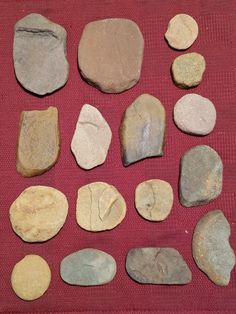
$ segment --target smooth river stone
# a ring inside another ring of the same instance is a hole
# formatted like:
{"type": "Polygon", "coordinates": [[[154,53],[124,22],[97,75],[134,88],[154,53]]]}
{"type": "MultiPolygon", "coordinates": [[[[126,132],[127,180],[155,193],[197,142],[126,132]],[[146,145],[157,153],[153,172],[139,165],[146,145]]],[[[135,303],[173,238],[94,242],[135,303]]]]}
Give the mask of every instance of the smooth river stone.
{"type": "Polygon", "coordinates": [[[12,204],[10,208],[10,219],[12,227],[16,234],[26,242],[43,242],[55,236],[60,230],[64,224],[68,213],[68,202],[66,196],[61,192],[55,188],[44,186],[32,186],[25,189],[12,204]]]}
{"type": "Polygon", "coordinates": [[[192,148],[185,153],[181,160],[181,167],[179,187],[180,197],[180,201],[183,206],[187,207],[196,206],[209,203],[212,200],[216,198],[220,195],[222,188],[223,165],[220,157],[216,151],[210,147],[206,145],[200,145],[192,148]]]}
{"type": "Polygon", "coordinates": [[[54,107],[50,107],[46,110],[42,110],[24,111],[21,113],[18,139],[17,160],[17,171],[22,175],[28,177],[39,175],[50,169],[56,162],[59,156],[60,148],[60,142],[58,118],[58,110],[54,107]]]}
{"type": "Polygon", "coordinates": [[[145,284],[157,284],[176,285],[180,285],[189,283],[192,279],[192,275],[190,270],[183,258],[177,250],[173,248],[155,248],[149,247],[147,248],[137,248],[131,249],[128,253],[126,260],[126,269],[130,277],[134,280],[140,283],[145,284]]]}
{"type": "Polygon", "coordinates": [[[50,21],[42,15],[33,13],[26,16],[17,22],[14,29],[14,37],[13,54],[15,73],[18,80],[26,90],[39,95],[43,95],[51,93],[64,85],[68,79],[69,67],[66,57],[66,44],[67,34],[65,29],[61,26],[50,21]]]}
{"type": "Polygon", "coordinates": [[[113,186],[103,182],[94,182],[87,185],[81,187],[78,191],[76,211],[76,216],[77,222],[83,229],[94,232],[98,231],[109,230],[115,228],[124,218],[126,214],[126,204],[124,199],[117,189],[113,186]]]}
{"type": "Polygon", "coordinates": [[[167,218],[168,214],[169,215],[173,205],[173,191],[171,186],[168,182],[161,180],[155,179],[145,181],[141,183],[136,187],[135,194],[135,205],[137,210],[142,217],[148,220],[153,221],[161,221],[167,218]]]}
{"type": "Polygon", "coordinates": [[[197,265],[209,278],[212,281],[216,284],[222,286],[227,286],[230,281],[230,275],[233,268],[235,264],[235,256],[234,252],[231,247],[229,242],[230,232],[230,226],[222,211],[220,210],[214,210],[209,212],[200,219],[194,231],[192,247],[194,259],[197,265]]]}
{"type": "Polygon", "coordinates": [[[60,268],[60,273],[63,280],[67,283],[72,285],[89,286],[102,285],[108,283],[113,280],[116,273],[116,262],[112,256],[102,251],[95,249],[87,248],[73,253],[67,256],[62,260],[60,268]]]}
{"type": "Polygon", "coordinates": [[[166,120],[166,116],[164,107],[158,99],[148,94],[142,94],[127,108],[123,116],[120,128],[120,136],[122,155],[122,159],[124,166],[128,166],[130,164],[148,157],[159,156],[163,156],[163,149],[166,120]]]}
{"type": "Polygon", "coordinates": [[[83,31],[78,50],[78,61],[81,74],[87,82],[104,92],[109,93],[119,93],[131,88],[137,83],[140,77],[143,57],[144,43],[142,34],[137,24],[131,20],[120,18],[111,18],[109,19],[99,20],[88,23],[85,27],[83,31]]]}
{"type": "Polygon", "coordinates": [[[108,150],[111,142],[112,134],[111,130],[108,124],[99,111],[94,107],[86,103],[82,108],[79,116],[74,134],[72,140],[71,145],[71,149],[74,155],[79,166],[85,169],[91,169],[99,165],[103,164],[107,156],[108,150]]]}
{"type": "Polygon", "coordinates": [[[213,131],[216,121],[216,110],[214,104],[208,99],[197,94],[188,94],[180,98],[175,105],[174,110],[174,121],[178,128],[184,132],[191,134],[200,135],[206,135],[213,131]]]}

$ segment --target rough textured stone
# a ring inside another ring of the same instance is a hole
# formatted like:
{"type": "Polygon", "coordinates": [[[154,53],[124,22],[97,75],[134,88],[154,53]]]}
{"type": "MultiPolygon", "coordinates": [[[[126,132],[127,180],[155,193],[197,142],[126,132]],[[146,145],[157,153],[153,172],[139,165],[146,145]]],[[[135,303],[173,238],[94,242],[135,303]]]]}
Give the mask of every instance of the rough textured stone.
{"type": "Polygon", "coordinates": [[[173,191],[171,186],[168,182],[161,180],[155,179],[145,181],[141,183],[136,187],[135,194],[135,204],[138,211],[141,216],[148,220],[153,221],[161,221],[167,218],[168,214],[169,215],[173,205],[173,191]]]}
{"type": "Polygon", "coordinates": [[[90,169],[104,163],[110,144],[112,136],[111,130],[108,124],[99,111],[94,107],[86,103],[81,110],[73,137],[71,145],[71,149],[74,155],[79,166],[85,169],[90,169]]]}
{"type": "Polygon", "coordinates": [[[214,104],[208,99],[197,94],[187,94],[178,100],[174,108],[174,120],[178,128],[187,133],[199,135],[206,135],[210,133],[214,128],[216,121],[216,110],[214,104]]]}
{"type": "Polygon", "coordinates": [[[32,13],[23,18],[16,23],[14,31],[14,37],[13,54],[15,73],[18,80],[24,88],[36,94],[43,95],[50,93],[58,89],[64,85],[68,79],[69,65],[66,58],[66,43],[67,33],[63,27],[50,21],[46,18],[39,14],[32,13]]]}
{"type": "Polygon", "coordinates": [[[193,256],[197,265],[209,278],[212,281],[216,284],[221,286],[225,286],[229,284],[230,278],[230,274],[235,264],[235,255],[231,247],[229,242],[230,230],[230,226],[222,211],[220,210],[214,210],[209,212],[200,219],[194,231],[192,248],[193,252],[193,256]]]}
{"type": "Polygon", "coordinates": [[[165,34],[165,37],[171,47],[179,50],[183,50],[188,48],[193,44],[196,39],[198,35],[199,30],[198,29],[198,25],[194,19],[190,16],[186,14],[176,14],[170,21],[168,25],[168,28],[165,34]]]}
{"type": "Polygon", "coordinates": [[[49,286],[51,279],[51,272],[49,267],[46,261],[41,257],[37,255],[26,255],[23,259],[18,262],[14,267],[11,276],[11,281],[12,287],[17,296],[24,300],[29,301],[37,299],[41,297],[47,290],[49,286]]]}
{"type": "Polygon", "coordinates": [[[140,76],[143,57],[144,43],[142,34],[137,24],[130,20],[119,18],[111,18],[102,20],[94,21],[87,24],[83,31],[78,50],[78,61],[80,70],[82,75],[88,82],[106,93],[120,93],[134,86],[138,81],[140,76]]]}
{"type": "Polygon", "coordinates": [[[65,222],[68,211],[68,203],[64,194],[58,190],[51,187],[43,186],[32,186],[25,189],[12,204],[10,208],[10,219],[13,229],[19,237],[20,236],[25,242],[43,242],[55,236],[60,230],[65,222]]]}
{"type": "Polygon", "coordinates": [[[162,284],[171,285],[186,284],[192,281],[192,275],[190,270],[183,258],[176,249],[172,248],[136,248],[129,251],[126,260],[126,269],[130,277],[134,280],[140,283],[147,284],[162,284]]]}
{"type": "Polygon", "coordinates": [[[202,80],[202,79],[206,66],[205,60],[203,56],[197,53],[193,52],[193,53],[184,54],[177,57],[174,61],[172,65],[172,76],[175,83],[178,87],[185,88],[190,88],[199,85],[202,80]]]}
{"type": "Polygon", "coordinates": [[[188,207],[206,204],[212,200],[218,197],[221,192],[222,188],[223,165],[220,157],[216,151],[210,147],[206,145],[200,145],[192,148],[185,153],[181,160],[180,187],[179,189],[180,193],[180,201],[183,206],[188,207]]]}
{"type": "Polygon", "coordinates": [[[122,222],[125,216],[126,212],[126,205],[125,201],[122,196],[117,189],[113,186],[103,182],[96,182],[83,186],[78,190],[78,194],[76,211],[76,215],[77,223],[84,229],[90,231],[100,231],[112,229],[122,222]]]}
{"type": "Polygon", "coordinates": [[[18,142],[17,157],[17,171],[24,176],[30,177],[32,176],[39,175],[50,169],[56,162],[59,156],[60,147],[60,143],[58,119],[58,110],[54,107],[50,107],[46,110],[42,110],[24,111],[21,113],[18,142]]]}
{"type": "Polygon", "coordinates": [[[112,281],[116,273],[116,262],[112,256],[102,251],[95,249],[87,248],[71,254],[67,256],[62,260],[60,269],[60,273],[63,280],[67,283],[72,285],[89,286],[102,285],[112,281]]]}
{"type": "Polygon", "coordinates": [[[125,166],[148,157],[159,156],[163,156],[163,149],[165,129],[165,110],[160,101],[156,98],[148,94],[143,94],[136,99],[126,110],[123,116],[120,129],[120,135],[122,154],[122,159],[125,166]]]}

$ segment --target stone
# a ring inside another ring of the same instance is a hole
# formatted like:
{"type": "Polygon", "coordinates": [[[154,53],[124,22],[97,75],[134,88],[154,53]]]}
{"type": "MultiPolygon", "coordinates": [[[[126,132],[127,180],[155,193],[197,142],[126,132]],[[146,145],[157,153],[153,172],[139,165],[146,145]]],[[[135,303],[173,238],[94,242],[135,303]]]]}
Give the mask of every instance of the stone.
{"type": "Polygon", "coordinates": [[[186,14],[177,14],[170,20],[168,26],[167,30],[165,34],[165,37],[169,45],[173,48],[179,50],[184,50],[190,47],[194,42],[198,36],[199,31],[197,22],[190,16],[186,14]]]}
{"type": "Polygon", "coordinates": [[[63,27],[50,21],[40,14],[33,13],[26,16],[17,22],[14,29],[14,33],[13,56],[15,73],[18,81],[26,90],[39,95],[43,95],[51,93],[60,88],[67,82],[69,70],[69,65],[66,58],[66,46],[67,32],[63,27]]]}
{"type": "Polygon", "coordinates": [[[111,130],[108,124],[99,111],[94,107],[86,103],[82,108],[79,116],[74,134],[72,140],[71,145],[71,149],[75,157],[78,164],[81,168],[87,169],[91,169],[99,165],[103,164],[107,156],[108,150],[111,142],[112,134],[111,130]]]}
{"type": "Polygon", "coordinates": [[[137,24],[131,20],[120,18],[110,18],[101,20],[94,21],[87,24],[84,29],[80,41],[78,49],[78,63],[81,74],[86,81],[97,88],[106,93],[120,93],[131,88],[138,82],[140,77],[143,57],[144,43],[142,34],[137,24]]]}
{"type": "Polygon", "coordinates": [[[173,191],[171,186],[168,182],[161,180],[155,179],[151,179],[153,180],[148,180],[141,183],[136,187],[135,194],[135,205],[137,210],[142,217],[148,220],[153,221],[161,221],[166,219],[170,213],[173,205],[173,191]]]}
{"type": "Polygon", "coordinates": [[[166,120],[166,116],[164,107],[158,99],[148,94],[142,94],[127,108],[123,116],[120,128],[120,139],[121,143],[122,159],[124,166],[128,166],[130,164],[148,157],[163,156],[163,150],[165,130],[166,120]]]}
{"type": "Polygon", "coordinates": [[[174,121],[178,128],[184,132],[191,134],[198,135],[206,135],[213,131],[216,121],[216,110],[214,104],[208,99],[197,94],[187,94],[180,98],[175,105],[174,110],[174,121]]]}
{"type": "Polygon", "coordinates": [[[50,107],[45,110],[24,111],[21,113],[19,130],[17,154],[17,171],[22,175],[28,177],[39,175],[45,172],[55,165],[58,159],[60,150],[60,141],[58,117],[58,110],[54,107],[50,107]]]}
{"type": "Polygon", "coordinates": [[[102,251],[95,249],[87,248],[73,253],[67,256],[63,259],[61,263],[60,270],[61,278],[67,283],[73,285],[87,286],[91,286],[102,285],[108,283],[113,280],[113,279],[116,274],[116,262],[112,256],[102,251]]]}
{"type": "Polygon", "coordinates": [[[68,202],[66,196],[61,192],[55,188],[44,186],[32,186],[25,189],[12,204],[10,208],[10,219],[12,227],[16,234],[23,240],[27,242],[43,242],[55,236],[60,230],[64,224],[68,213],[68,202]]]}
{"type": "Polygon", "coordinates": [[[192,279],[192,275],[190,270],[183,258],[177,250],[173,248],[163,248],[147,247],[145,248],[137,248],[131,249],[128,253],[126,260],[126,268],[127,272],[131,278],[139,283],[146,284],[155,284],[176,285],[180,285],[189,283],[192,279]]]}
{"type": "Polygon", "coordinates": [[[179,186],[180,197],[180,201],[183,206],[187,207],[196,206],[208,203],[216,198],[220,195],[222,188],[223,165],[220,157],[216,151],[210,147],[206,145],[200,145],[192,148],[185,153],[181,160],[181,166],[179,186]]]}
{"type": "Polygon", "coordinates": [[[178,87],[183,88],[190,88],[199,85],[202,80],[206,67],[206,63],[204,57],[198,53],[192,52],[194,53],[189,53],[178,56],[174,61],[172,65],[172,76],[175,83],[178,87]]]}
{"type": "Polygon", "coordinates": [[[93,232],[113,229],[122,222],[126,214],[126,204],[124,199],[117,189],[113,186],[103,182],[94,182],[87,185],[82,186],[78,191],[77,203],[76,210],[76,216],[77,222],[80,227],[88,231],[93,231],[93,232]]]}
{"type": "Polygon", "coordinates": [[[231,272],[234,267],[235,263],[235,255],[233,250],[230,245],[229,241],[230,233],[230,226],[226,218],[221,210],[213,210],[204,215],[198,222],[194,231],[192,247],[194,259],[197,265],[209,278],[213,282],[217,285],[223,286],[227,286],[230,281],[230,276],[231,272]]]}
{"type": "Polygon", "coordinates": [[[18,262],[14,267],[11,276],[11,284],[14,291],[18,297],[22,299],[27,301],[31,301],[40,298],[47,290],[50,284],[51,278],[51,272],[47,262],[41,257],[37,255],[26,255],[23,259],[18,262]]]}

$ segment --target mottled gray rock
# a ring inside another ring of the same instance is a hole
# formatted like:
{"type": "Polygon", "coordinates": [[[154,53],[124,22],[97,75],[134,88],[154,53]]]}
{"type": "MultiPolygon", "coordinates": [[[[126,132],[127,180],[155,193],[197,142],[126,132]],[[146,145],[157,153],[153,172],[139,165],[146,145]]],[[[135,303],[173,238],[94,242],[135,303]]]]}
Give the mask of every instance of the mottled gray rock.
{"type": "Polygon", "coordinates": [[[192,148],[184,154],[181,160],[181,168],[179,185],[180,201],[183,206],[188,207],[206,204],[220,195],[222,188],[223,165],[220,157],[216,151],[210,147],[206,145],[200,145],[192,148]]]}
{"type": "Polygon", "coordinates": [[[147,248],[137,248],[131,249],[128,253],[126,260],[126,269],[130,277],[134,280],[140,283],[147,284],[164,284],[171,285],[186,284],[192,281],[192,275],[190,270],[183,258],[176,249],[172,248],[153,248],[149,247],[147,248]]]}
{"type": "Polygon", "coordinates": [[[116,262],[112,256],[102,251],[95,249],[87,248],[73,253],[67,256],[62,260],[60,268],[60,273],[63,280],[67,283],[72,285],[89,286],[100,285],[105,284],[111,281],[114,277],[116,273],[116,262]]]}

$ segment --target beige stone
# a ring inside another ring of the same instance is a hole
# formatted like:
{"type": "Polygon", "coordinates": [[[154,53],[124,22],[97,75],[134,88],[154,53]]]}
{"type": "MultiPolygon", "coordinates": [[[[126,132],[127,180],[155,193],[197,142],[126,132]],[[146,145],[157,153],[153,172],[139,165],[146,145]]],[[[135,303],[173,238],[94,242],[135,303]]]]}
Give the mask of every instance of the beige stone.
{"type": "Polygon", "coordinates": [[[68,203],[65,195],[58,190],[51,187],[43,186],[32,186],[25,189],[12,204],[10,208],[10,219],[13,229],[17,235],[27,242],[42,242],[51,238],[57,234],[65,223],[68,211],[68,203]]]}
{"type": "Polygon", "coordinates": [[[77,203],[76,210],[76,215],[77,223],[84,229],[90,231],[98,231],[109,230],[115,228],[124,219],[126,212],[126,204],[124,199],[117,189],[113,186],[103,182],[95,182],[81,187],[78,191],[77,203]]]}
{"type": "Polygon", "coordinates": [[[111,129],[106,121],[103,117],[101,113],[94,107],[86,103],[82,108],[78,119],[76,127],[71,144],[71,149],[74,155],[79,166],[85,169],[90,169],[102,164],[103,164],[106,158],[111,141],[112,135],[111,129]]]}

